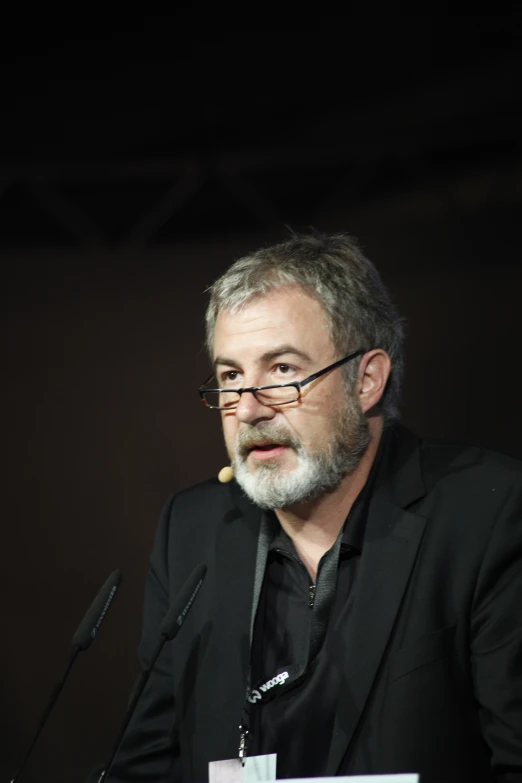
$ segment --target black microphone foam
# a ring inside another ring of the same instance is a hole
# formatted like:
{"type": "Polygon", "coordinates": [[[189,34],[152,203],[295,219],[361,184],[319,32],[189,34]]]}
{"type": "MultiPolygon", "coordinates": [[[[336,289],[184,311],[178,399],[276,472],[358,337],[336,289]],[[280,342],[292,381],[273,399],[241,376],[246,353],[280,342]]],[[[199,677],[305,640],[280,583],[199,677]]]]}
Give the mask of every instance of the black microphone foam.
{"type": "Polygon", "coordinates": [[[115,570],[110,575],[98,593],[79,626],[72,639],[72,652],[62,678],[55,685],[48,702],[40,719],[33,739],[16,773],[9,783],[16,783],[30,756],[67,679],[71,669],[79,653],[89,648],[93,641],[110,606],[122,579],[122,574],[121,570],[115,570]]]}
{"type": "Polygon", "coordinates": [[[179,631],[202,585],[206,574],[207,568],[206,564],[200,564],[194,569],[186,580],[181,588],[164,618],[160,628],[161,635],[167,640],[173,640],[179,631]]]}
{"type": "Polygon", "coordinates": [[[92,643],[101,625],[117,591],[122,579],[122,572],[116,568],[110,575],[100,590],[77,629],[72,639],[72,646],[84,651],[88,649],[92,643]]]}

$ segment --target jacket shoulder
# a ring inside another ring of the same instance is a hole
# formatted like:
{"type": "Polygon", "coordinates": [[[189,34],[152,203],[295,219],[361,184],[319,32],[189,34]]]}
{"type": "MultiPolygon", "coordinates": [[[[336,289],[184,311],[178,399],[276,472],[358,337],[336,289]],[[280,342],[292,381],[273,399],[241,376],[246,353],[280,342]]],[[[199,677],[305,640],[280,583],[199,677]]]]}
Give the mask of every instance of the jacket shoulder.
{"type": "MultiPolygon", "coordinates": [[[[427,495],[425,501],[431,500],[448,508],[448,504],[455,510],[474,514],[476,519],[488,519],[493,523],[508,498],[520,498],[522,491],[522,462],[500,452],[478,446],[432,439],[420,440],[420,456],[422,477],[427,495]]],[[[521,500],[514,500],[517,505],[521,500]]]]}
{"type": "Polygon", "coordinates": [[[206,536],[221,521],[239,521],[245,516],[256,512],[256,508],[244,494],[235,481],[224,484],[213,478],[189,487],[171,495],[164,507],[162,516],[164,524],[176,535],[187,536],[193,539],[199,535],[206,536]]]}
{"type": "Polygon", "coordinates": [[[522,479],[522,462],[510,456],[497,451],[479,446],[430,438],[419,440],[422,467],[424,477],[428,480],[435,480],[448,476],[463,474],[481,475],[502,478],[508,482],[522,479]]]}
{"type": "Polygon", "coordinates": [[[217,498],[229,496],[230,494],[228,485],[222,483],[216,478],[212,478],[198,483],[175,493],[172,497],[176,499],[176,502],[184,504],[195,504],[217,498]]]}

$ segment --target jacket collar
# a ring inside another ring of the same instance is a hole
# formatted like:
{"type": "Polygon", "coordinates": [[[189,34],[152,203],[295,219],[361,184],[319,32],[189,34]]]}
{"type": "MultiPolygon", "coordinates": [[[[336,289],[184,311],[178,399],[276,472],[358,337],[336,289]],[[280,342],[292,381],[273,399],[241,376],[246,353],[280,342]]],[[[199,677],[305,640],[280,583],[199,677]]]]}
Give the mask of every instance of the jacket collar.
{"type": "Polygon", "coordinates": [[[342,666],[342,678],[326,774],[330,776],[337,774],[344,756],[348,750],[363,712],[393,628],[406,590],[423,536],[426,522],[425,518],[411,510],[411,505],[425,494],[421,471],[419,441],[401,425],[394,425],[388,433],[388,441],[369,504],[367,524],[354,598],[349,645],[340,636],[338,653],[342,666]]]}

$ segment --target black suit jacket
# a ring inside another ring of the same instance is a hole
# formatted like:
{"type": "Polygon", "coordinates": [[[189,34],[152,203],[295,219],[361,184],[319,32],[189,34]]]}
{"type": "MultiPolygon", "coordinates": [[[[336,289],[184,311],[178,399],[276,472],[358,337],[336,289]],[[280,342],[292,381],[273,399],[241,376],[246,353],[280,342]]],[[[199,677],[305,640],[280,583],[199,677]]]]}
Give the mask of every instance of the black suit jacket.
{"type": "MultiPolygon", "coordinates": [[[[522,781],[522,464],[501,455],[476,448],[418,440],[402,427],[395,427],[384,473],[371,497],[352,614],[353,630],[348,644],[340,637],[335,662],[342,676],[330,754],[324,774],[374,774],[388,772],[421,772],[421,781],[522,781]]],[[[164,649],[121,749],[111,781],[206,781],[209,761],[237,757],[240,718],[245,696],[256,551],[261,514],[233,481],[225,486],[213,480],[171,497],[162,515],[148,573],[140,659],[146,665],[158,638],[158,629],[170,602],[191,570],[201,561],[209,566],[205,583],[177,639],[164,649]]]]}

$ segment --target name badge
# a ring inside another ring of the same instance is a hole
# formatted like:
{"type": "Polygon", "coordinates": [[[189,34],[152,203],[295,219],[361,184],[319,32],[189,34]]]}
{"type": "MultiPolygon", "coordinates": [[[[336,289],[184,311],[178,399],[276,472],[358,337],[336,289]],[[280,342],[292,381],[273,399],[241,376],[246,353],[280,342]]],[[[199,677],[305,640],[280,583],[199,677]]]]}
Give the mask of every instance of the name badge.
{"type": "Polygon", "coordinates": [[[276,780],[276,766],[277,754],[267,754],[248,757],[243,762],[238,758],[226,760],[209,762],[209,783],[259,783],[262,781],[268,783],[276,780]]]}

